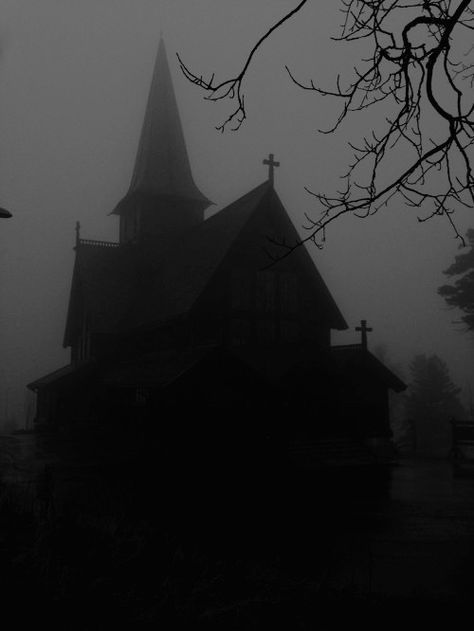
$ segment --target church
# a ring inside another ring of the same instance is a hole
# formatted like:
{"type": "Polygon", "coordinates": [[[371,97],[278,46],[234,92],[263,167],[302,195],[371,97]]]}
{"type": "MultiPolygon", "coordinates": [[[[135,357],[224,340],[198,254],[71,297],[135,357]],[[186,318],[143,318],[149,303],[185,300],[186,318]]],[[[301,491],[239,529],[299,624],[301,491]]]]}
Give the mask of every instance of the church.
{"type": "Polygon", "coordinates": [[[28,385],[37,394],[36,431],[66,432],[70,428],[105,427],[112,431],[119,427],[147,427],[182,440],[245,445],[269,442],[282,449],[332,440],[375,446],[390,442],[389,391],[401,392],[406,386],[368,350],[366,321],[360,326],[361,344],[331,346],[331,331],[349,328],[305,246],[271,264],[266,249],[270,241],[294,243],[299,237],[274,187],[275,161],[272,154],[264,162],[268,168],[268,179],[207,219],[204,212],[213,204],[194,182],[164,43],[160,41],[134,168],[128,192],[111,212],[120,221],[118,242],[83,239],[77,223],[74,266],[63,344],[71,351],[70,364],[28,385]]]}

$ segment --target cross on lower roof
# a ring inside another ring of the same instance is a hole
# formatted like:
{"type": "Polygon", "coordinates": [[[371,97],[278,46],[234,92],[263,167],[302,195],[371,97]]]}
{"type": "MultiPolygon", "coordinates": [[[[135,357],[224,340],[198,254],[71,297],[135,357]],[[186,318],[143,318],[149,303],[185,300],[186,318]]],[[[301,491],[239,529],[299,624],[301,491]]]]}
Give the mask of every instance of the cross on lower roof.
{"type": "Polygon", "coordinates": [[[268,159],[263,159],[263,164],[269,166],[269,178],[268,178],[271,184],[273,185],[274,181],[274,168],[280,166],[280,162],[274,160],[274,154],[270,152],[268,159]]]}
{"type": "Polygon", "coordinates": [[[367,348],[367,333],[373,331],[372,327],[367,327],[367,321],[365,320],[361,320],[361,326],[355,328],[356,332],[361,332],[361,342],[362,348],[366,350],[367,348]]]}

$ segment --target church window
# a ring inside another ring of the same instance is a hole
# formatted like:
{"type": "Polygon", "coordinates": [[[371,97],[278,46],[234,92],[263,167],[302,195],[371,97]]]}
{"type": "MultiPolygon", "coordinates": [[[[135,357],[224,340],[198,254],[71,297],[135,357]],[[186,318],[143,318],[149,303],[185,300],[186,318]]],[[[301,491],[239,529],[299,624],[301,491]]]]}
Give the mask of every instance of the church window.
{"type": "Polygon", "coordinates": [[[233,270],[231,277],[231,307],[234,309],[246,310],[250,308],[251,300],[251,280],[249,274],[244,270],[233,270]]]}
{"type": "Polygon", "coordinates": [[[297,312],[298,308],[298,294],[297,277],[292,272],[285,272],[280,275],[280,308],[282,313],[287,314],[293,314],[297,312]]]}
{"type": "Polygon", "coordinates": [[[275,273],[270,270],[257,272],[256,302],[257,310],[261,312],[270,313],[275,312],[275,298],[276,290],[275,273]]]}

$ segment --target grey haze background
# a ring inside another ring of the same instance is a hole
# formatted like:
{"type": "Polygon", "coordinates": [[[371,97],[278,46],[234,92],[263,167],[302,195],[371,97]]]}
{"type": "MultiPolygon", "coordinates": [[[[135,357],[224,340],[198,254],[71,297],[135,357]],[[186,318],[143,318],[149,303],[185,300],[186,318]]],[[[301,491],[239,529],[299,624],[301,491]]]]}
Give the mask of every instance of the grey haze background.
{"type": "MultiPolygon", "coordinates": [[[[196,183],[220,208],[267,177],[261,160],[271,151],[282,163],[276,174],[276,188],[297,226],[303,223],[303,213],[314,208],[303,186],[328,190],[336,186],[350,156],[345,141],[359,139],[369,120],[355,117],[336,135],[324,136],[315,131],[334,120],[335,105],[333,101],[300,91],[289,81],[283,66],[287,63],[301,79],[312,77],[329,87],[337,72],[349,72],[358,50],[330,42],[329,35],[336,34],[340,17],[336,0],[314,2],[267,43],[253,64],[245,90],[249,118],[238,133],[219,134],[214,128],[228,114],[230,105],[205,103],[200,92],[181,77],[173,56],[177,50],[194,71],[225,76],[237,71],[255,38],[295,3],[285,0],[173,0],[0,0],[0,204],[14,212],[14,218],[0,223],[0,418],[7,405],[22,420],[26,383],[68,362],[68,353],[61,347],[73,262],[74,224],[79,219],[84,237],[116,239],[118,218],[107,215],[128,188],[160,31],[165,38],[196,183]]],[[[454,378],[466,394],[473,379],[472,340],[455,329],[456,312],[447,310],[435,290],[445,280],[442,273],[458,250],[445,219],[419,225],[411,209],[394,206],[367,221],[347,217],[331,228],[325,249],[312,254],[351,328],[365,317],[374,328],[369,345],[386,344],[393,360],[404,364],[417,352],[437,353],[448,361],[454,378]]],[[[462,233],[474,222],[465,210],[457,216],[462,233]]],[[[354,330],[333,337],[338,344],[358,340],[354,330]]]]}

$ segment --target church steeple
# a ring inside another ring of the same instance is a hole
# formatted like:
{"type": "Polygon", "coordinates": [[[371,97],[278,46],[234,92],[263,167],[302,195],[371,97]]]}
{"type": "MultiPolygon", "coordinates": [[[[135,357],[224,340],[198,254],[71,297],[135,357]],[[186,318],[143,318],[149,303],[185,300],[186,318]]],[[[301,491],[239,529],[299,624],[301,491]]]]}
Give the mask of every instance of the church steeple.
{"type": "Polygon", "coordinates": [[[163,39],[161,39],[159,45],[142,129],[133,174],[128,192],[112,212],[121,215],[121,242],[129,240],[126,234],[137,237],[139,231],[140,239],[153,237],[153,233],[185,228],[203,220],[203,212],[211,203],[196,186],[193,178],[163,39]]]}

